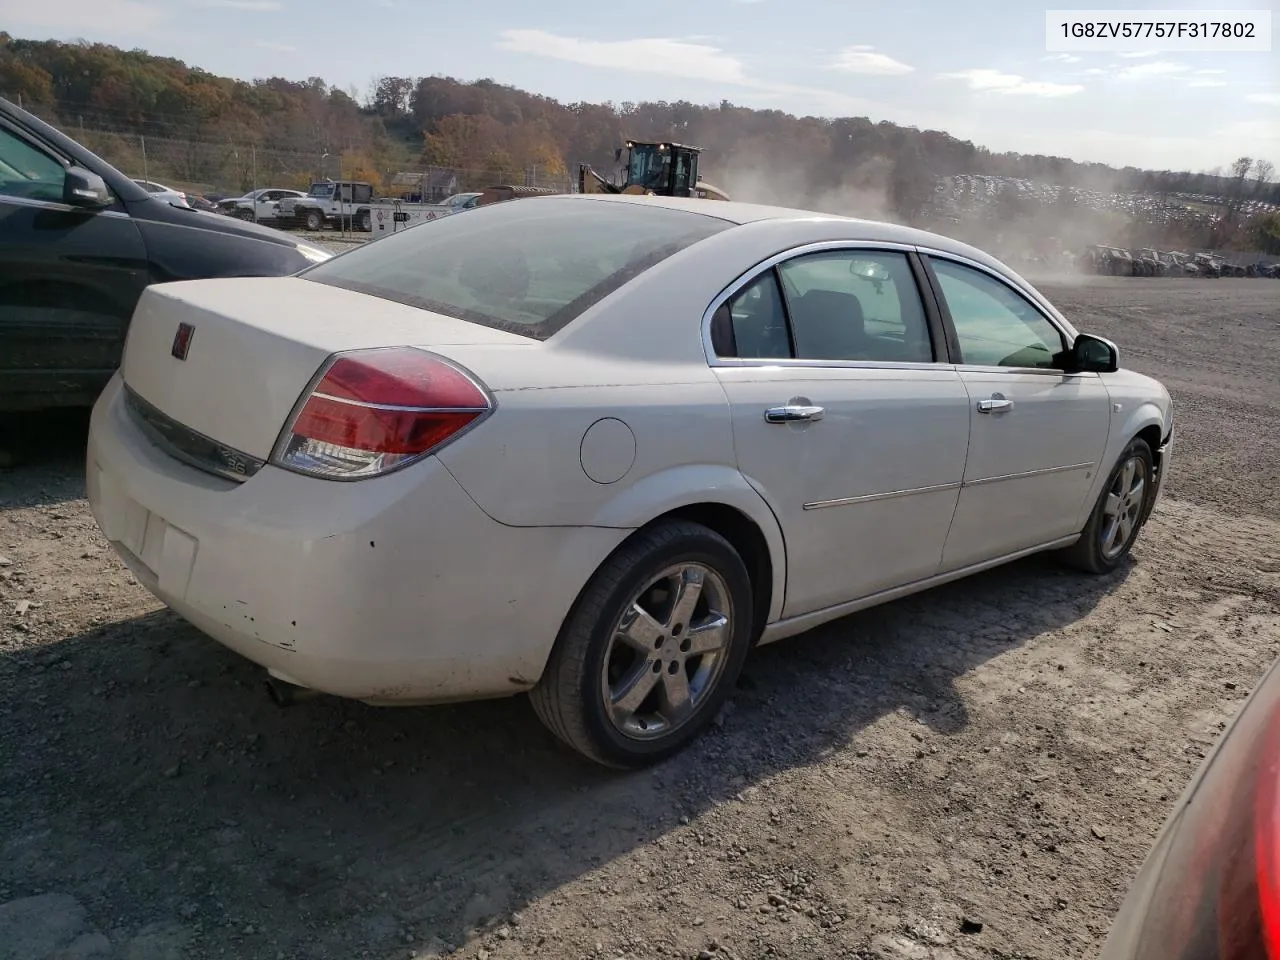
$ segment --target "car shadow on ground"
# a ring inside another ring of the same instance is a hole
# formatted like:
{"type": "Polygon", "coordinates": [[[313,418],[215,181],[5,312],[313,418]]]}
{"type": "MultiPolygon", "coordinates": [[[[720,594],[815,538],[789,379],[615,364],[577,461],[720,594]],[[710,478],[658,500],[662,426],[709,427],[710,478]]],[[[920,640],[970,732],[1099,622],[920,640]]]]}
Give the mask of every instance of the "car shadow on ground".
{"type": "Polygon", "coordinates": [[[821,760],[888,714],[905,710],[945,737],[969,722],[955,680],[995,657],[1084,616],[1128,575],[1128,566],[1109,577],[1089,578],[1064,571],[1050,558],[1035,558],[856,615],[754,652],[730,715],[681,755],[652,770],[622,774],[599,769],[559,746],[539,724],[525,698],[434,708],[382,709],[321,697],[281,710],[265,696],[262,671],[221,648],[168,612],[158,612],[19,653],[0,665],[0,838],[0,884],[13,897],[44,889],[66,891],[123,928],[169,919],[240,957],[385,955],[388,949],[459,946],[477,931],[501,924],[521,905],[661,838],[680,823],[776,774],[821,760]]]}
{"type": "Polygon", "coordinates": [[[0,415],[0,507],[6,509],[40,504],[51,505],[84,496],[83,476],[90,412],[87,408],[0,415]]]}

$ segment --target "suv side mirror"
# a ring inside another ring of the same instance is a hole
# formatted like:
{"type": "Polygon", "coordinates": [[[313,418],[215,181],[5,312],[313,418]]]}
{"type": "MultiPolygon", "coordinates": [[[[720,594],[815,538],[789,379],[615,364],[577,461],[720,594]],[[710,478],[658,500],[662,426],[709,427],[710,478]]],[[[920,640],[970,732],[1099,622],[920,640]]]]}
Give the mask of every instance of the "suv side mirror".
{"type": "Polygon", "coordinates": [[[72,166],[67,171],[64,179],[63,200],[69,205],[92,209],[108,208],[113,202],[112,196],[104,180],[98,175],[78,166],[72,166]]]}
{"type": "Polygon", "coordinates": [[[1071,348],[1057,355],[1058,363],[1054,365],[1068,373],[1077,373],[1088,372],[1107,373],[1116,372],[1119,368],[1118,347],[1111,341],[1094,335],[1081,333],[1076,338],[1071,348]]]}

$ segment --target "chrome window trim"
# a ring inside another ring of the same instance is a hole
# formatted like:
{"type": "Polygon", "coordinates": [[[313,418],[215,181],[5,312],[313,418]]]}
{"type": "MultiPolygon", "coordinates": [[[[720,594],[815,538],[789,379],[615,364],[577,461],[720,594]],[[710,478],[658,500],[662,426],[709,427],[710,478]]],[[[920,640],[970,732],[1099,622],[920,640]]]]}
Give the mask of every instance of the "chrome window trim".
{"type": "MultiPolygon", "coordinates": [[[[69,213],[78,212],[86,216],[103,217],[118,219],[130,219],[130,215],[125,212],[108,208],[89,209],[57,201],[44,200],[7,194],[0,192],[0,202],[12,204],[19,206],[62,213],[69,213]]],[[[113,203],[120,203],[120,199],[113,194],[113,203]]]]}
{"type": "MultiPolygon", "coordinates": [[[[808,254],[841,250],[858,250],[909,254],[918,250],[916,245],[891,241],[867,240],[832,240],[812,242],[789,248],[756,263],[741,274],[717,294],[703,314],[701,325],[701,336],[705,358],[709,366],[715,368],[745,367],[750,368],[773,367],[910,370],[953,370],[955,366],[944,360],[925,362],[802,359],[794,358],[721,358],[716,354],[711,337],[711,320],[717,310],[729,299],[781,263],[808,254]]],[[[923,311],[926,291],[919,291],[923,311]]],[[[933,344],[936,352],[939,345],[933,344]]]]}

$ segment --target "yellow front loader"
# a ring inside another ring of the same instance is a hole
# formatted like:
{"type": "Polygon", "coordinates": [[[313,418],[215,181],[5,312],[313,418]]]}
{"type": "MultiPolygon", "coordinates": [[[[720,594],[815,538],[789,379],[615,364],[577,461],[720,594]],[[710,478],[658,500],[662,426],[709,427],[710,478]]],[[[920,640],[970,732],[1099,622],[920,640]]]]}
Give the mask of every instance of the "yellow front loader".
{"type": "Polygon", "coordinates": [[[615,160],[622,163],[625,150],[626,158],[621,184],[610,182],[585,163],[579,165],[578,187],[580,193],[600,193],[704,198],[726,201],[730,199],[725,192],[701,179],[698,172],[700,148],[671,142],[647,142],[628,140],[624,147],[615,151],[615,160]]]}

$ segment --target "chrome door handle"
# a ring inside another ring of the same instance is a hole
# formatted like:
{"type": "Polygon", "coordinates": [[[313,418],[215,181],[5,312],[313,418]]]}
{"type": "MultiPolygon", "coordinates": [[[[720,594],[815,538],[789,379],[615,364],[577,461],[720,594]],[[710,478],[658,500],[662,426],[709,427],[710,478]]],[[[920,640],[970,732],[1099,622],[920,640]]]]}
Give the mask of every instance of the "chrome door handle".
{"type": "Polygon", "coordinates": [[[822,419],[824,412],[824,408],[820,406],[791,404],[767,409],[764,415],[766,422],[777,424],[796,422],[815,421],[822,419]]]}
{"type": "Polygon", "coordinates": [[[977,401],[977,411],[988,414],[1013,409],[1014,401],[1001,397],[977,401]]]}

